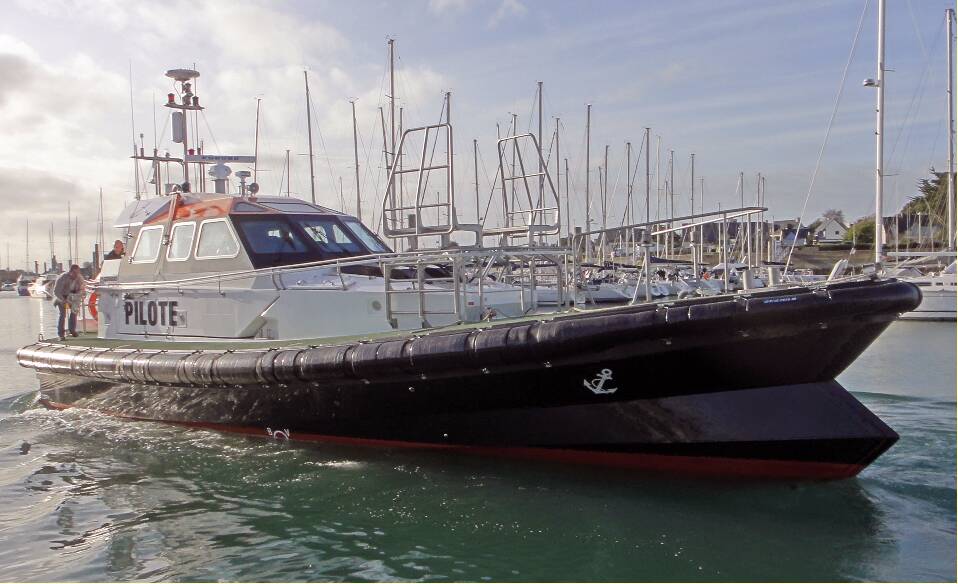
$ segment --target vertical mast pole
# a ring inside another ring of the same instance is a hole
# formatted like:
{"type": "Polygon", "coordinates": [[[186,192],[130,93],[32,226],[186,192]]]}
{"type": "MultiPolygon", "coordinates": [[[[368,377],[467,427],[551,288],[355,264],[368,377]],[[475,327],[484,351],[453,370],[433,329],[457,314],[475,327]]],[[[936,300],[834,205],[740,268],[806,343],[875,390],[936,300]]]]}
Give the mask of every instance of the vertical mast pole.
{"type": "Polygon", "coordinates": [[[478,165],[478,150],[477,139],[473,139],[474,153],[474,177],[475,191],[476,213],[476,223],[481,225],[482,221],[480,211],[480,197],[479,188],[478,165]]]}
{"type": "Polygon", "coordinates": [[[307,71],[304,71],[304,75],[306,95],[307,122],[310,177],[310,183],[311,201],[314,205],[316,203],[315,186],[315,179],[313,153],[313,145],[311,127],[311,105],[307,71]]]}
{"type": "Polygon", "coordinates": [[[358,148],[358,138],[356,114],[355,99],[350,101],[352,108],[353,136],[354,142],[354,160],[355,172],[356,194],[356,216],[359,221],[362,221],[361,212],[360,174],[359,171],[358,148]]]}
{"type": "Polygon", "coordinates": [[[389,66],[390,88],[389,92],[390,112],[390,147],[389,160],[387,163],[387,172],[390,176],[389,190],[392,197],[393,206],[395,206],[395,178],[390,168],[395,165],[396,155],[395,109],[394,50],[394,39],[388,39],[389,61],[389,66]]]}
{"type": "MultiPolygon", "coordinates": [[[[74,264],[73,249],[73,224],[71,214],[71,206],[70,201],[67,201],[68,229],[67,228],[68,246],[68,250],[69,265],[74,264]]],[[[51,246],[51,256],[52,254],[52,244],[51,246]]],[[[55,269],[56,265],[51,267],[55,269]]]]}
{"type": "MultiPolygon", "coordinates": [[[[631,154],[631,142],[627,140],[626,147],[627,161],[626,165],[627,175],[627,192],[626,225],[632,225],[634,222],[632,215],[632,209],[633,203],[632,199],[631,154]]],[[[631,244],[634,237],[634,231],[631,227],[626,235],[626,243],[631,244]]],[[[632,245],[633,264],[635,259],[634,245],[632,245]]]]}
{"type": "MultiPolygon", "coordinates": [[[[674,150],[669,150],[669,157],[668,164],[670,177],[668,183],[668,198],[667,205],[669,208],[669,221],[668,228],[673,229],[674,205],[674,150]]],[[[673,245],[674,233],[670,231],[667,234],[667,247],[671,258],[671,254],[673,245]]]]}
{"type": "Polygon", "coordinates": [[[258,148],[259,126],[261,98],[257,98],[256,107],[256,116],[254,138],[254,155],[253,182],[257,182],[258,166],[258,148]]]}
{"type": "Polygon", "coordinates": [[[946,14],[948,48],[947,55],[948,77],[947,99],[948,105],[948,161],[947,165],[948,177],[947,189],[948,237],[947,251],[955,250],[956,241],[955,220],[955,99],[954,91],[955,87],[955,76],[954,49],[955,45],[953,24],[955,17],[954,9],[948,8],[946,14]]]}
{"type": "Polygon", "coordinates": [[[290,197],[291,180],[290,167],[290,150],[286,148],[286,171],[287,187],[286,191],[287,197],[290,197]]]}
{"type": "Polygon", "coordinates": [[[131,121],[131,129],[133,137],[133,156],[135,188],[135,199],[139,201],[141,197],[139,189],[139,169],[138,162],[135,158],[137,154],[135,125],[133,87],[132,61],[130,61],[129,66],[130,105],[131,121]]]}
{"type": "Polygon", "coordinates": [[[604,179],[602,191],[602,227],[603,231],[602,236],[603,252],[602,257],[604,258],[605,247],[607,243],[607,235],[606,231],[607,227],[607,221],[609,200],[608,199],[608,159],[609,145],[606,145],[604,151],[604,166],[603,171],[604,179]]]}
{"type": "MultiPolygon", "coordinates": [[[[651,128],[646,126],[646,142],[645,146],[646,154],[645,166],[646,182],[646,201],[645,199],[646,207],[646,223],[650,223],[650,201],[651,185],[650,162],[650,149],[651,145],[650,140],[650,134],[651,128]]],[[[647,225],[646,230],[650,229],[647,225]]]]}
{"type": "MultiPolygon", "coordinates": [[[[694,205],[695,195],[694,197],[695,175],[694,170],[695,154],[691,152],[690,157],[690,212],[691,216],[695,214],[694,205]]],[[[690,244],[694,255],[696,228],[692,226],[691,233],[691,239],[690,244]]],[[[693,224],[695,221],[693,218],[693,224]]]]}
{"type": "Polygon", "coordinates": [[[567,237],[571,245],[572,238],[571,213],[570,206],[569,173],[568,162],[568,158],[564,159],[565,173],[566,212],[567,218],[567,237]]]}
{"type": "Polygon", "coordinates": [[[884,99],[885,43],[885,0],[879,0],[878,7],[878,34],[877,77],[876,122],[876,158],[875,181],[875,219],[874,242],[874,260],[877,266],[881,260],[883,244],[883,151],[884,125],[884,99]]]}
{"type": "Polygon", "coordinates": [[[543,112],[542,108],[543,98],[543,81],[537,81],[538,107],[538,134],[537,138],[540,151],[540,155],[537,162],[539,175],[538,207],[543,208],[544,176],[541,174],[546,170],[543,166],[541,151],[543,143],[542,139],[543,123],[543,112]]]}
{"type": "MultiPolygon", "coordinates": [[[[447,174],[447,195],[449,202],[447,220],[449,225],[455,226],[457,221],[457,214],[455,206],[454,189],[454,167],[450,164],[447,174]]],[[[451,92],[447,91],[445,97],[446,123],[451,126],[451,92]]],[[[448,156],[451,161],[454,155],[454,142],[451,130],[448,135],[448,156]]],[[[437,219],[442,220],[438,216],[441,211],[441,207],[437,207],[437,219]]]]}
{"type": "MultiPolygon", "coordinates": [[[[559,182],[560,176],[560,154],[559,145],[560,147],[559,132],[560,120],[557,116],[555,119],[555,139],[556,149],[555,153],[556,167],[555,187],[558,207],[557,212],[560,216],[559,221],[560,232],[561,230],[561,187],[559,182]]],[[[568,216],[566,220],[568,232],[568,216]]]]}
{"type": "MultiPolygon", "coordinates": [[[[661,217],[661,156],[661,136],[657,136],[656,172],[655,170],[656,182],[656,197],[657,207],[656,220],[659,221],[661,217]]],[[[661,239],[661,235],[656,235],[656,252],[660,254],[662,253],[660,247],[661,239]]],[[[660,227],[657,223],[656,228],[660,227]]]]}
{"type": "MultiPolygon", "coordinates": [[[[590,191],[590,142],[591,120],[591,104],[587,104],[586,133],[586,183],[585,187],[586,199],[586,208],[585,231],[589,232],[591,228],[591,215],[590,206],[591,202],[590,191]]],[[[586,248],[585,252],[587,261],[591,259],[591,242],[592,236],[588,235],[586,239],[586,248]]]]}

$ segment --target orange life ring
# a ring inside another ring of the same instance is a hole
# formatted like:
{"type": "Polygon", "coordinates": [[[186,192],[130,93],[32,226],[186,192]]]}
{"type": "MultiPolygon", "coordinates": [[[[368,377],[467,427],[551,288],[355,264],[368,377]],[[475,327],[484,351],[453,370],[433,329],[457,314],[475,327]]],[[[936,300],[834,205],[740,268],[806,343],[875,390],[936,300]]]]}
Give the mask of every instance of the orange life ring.
{"type": "Polygon", "coordinates": [[[97,304],[98,296],[96,292],[90,294],[88,301],[88,308],[93,319],[98,321],[98,315],[97,304]]]}

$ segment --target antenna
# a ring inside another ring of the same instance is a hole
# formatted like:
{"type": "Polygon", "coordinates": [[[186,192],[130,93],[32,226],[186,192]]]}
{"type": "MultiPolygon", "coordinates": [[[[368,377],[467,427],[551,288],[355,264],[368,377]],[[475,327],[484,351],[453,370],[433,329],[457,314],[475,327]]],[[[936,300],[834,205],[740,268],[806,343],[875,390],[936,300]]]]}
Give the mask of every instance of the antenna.
{"type": "Polygon", "coordinates": [[[166,76],[173,79],[175,83],[179,83],[182,94],[182,102],[177,104],[175,93],[168,93],[165,107],[180,110],[172,114],[173,122],[173,142],[183,143],[183,191],[190,191],[189,170],[187,158],[191,153],[189,148],[188,135],[188,126],[186,115],[187,111],[199,111],[203,109],[199,104],[199,98],[192,93],[192,80],[200,76],[199,72],[191,69],[173,69],[166,72],[166,76]]]}
{"type": "Polygon", "coordinates": [[[254,142],[254,152],[253,181],[256,182],[258,169],[258,148],[259,128],[260,110],[260,106],[262,99],[258,97],[256,104],[256,116],[254,142]]]}
{"type": "Polygon", "coordinates": [[[307,71],[304,70],[304,77],[306,93],[307,124],[308,134],[309,157],[310,177],[311,203],[316,204],[315,185],[315,179],[313,153],[313,146],[311,124],[311,112],[310,95],[307,71]]]}

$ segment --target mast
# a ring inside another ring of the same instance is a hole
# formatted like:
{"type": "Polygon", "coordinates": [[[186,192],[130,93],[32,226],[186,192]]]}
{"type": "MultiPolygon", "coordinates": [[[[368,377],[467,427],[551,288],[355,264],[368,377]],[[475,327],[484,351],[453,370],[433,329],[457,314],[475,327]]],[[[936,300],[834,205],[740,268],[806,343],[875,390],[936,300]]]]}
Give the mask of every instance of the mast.
{"type": "Polygon", "coordinates": [[[258,148],[259,126],[261,98],[257,98],[256,107],[255,134],[254,132],[254,155],[253,182],[257,182],[258,160],[258,148]]]}
{"type": "Polygon", "coordinates": [[[646,223],[650,223],[650,201],[651,185],[650,162],[650,150],[651,146],[650,141],[650,127],[646,127],[646,142],[645,146],[646,154],[645,164],[646,184],[646,223]]]}
{"type": "Polygon", "coordinates": [[[877,78],[876,85],[877,89],[876,110],[876,158],[875,181],[875,207],[874,260],[877,266],[881,260],[883,241],[883,150],[884,124],[884,94],[885,48],[885,0],[879,0],[878,7],[878,21],[877,78]]]}
{"type": "MultiPolygon", "coordinates": [[[[695,154],[690,152],[690,215],[695,215],[694,204],[695,195],[694,197],[695,175],[695,154]]],[[[691,239],[690,243],[693,254],[694,252],[696,229],[694,226],[691,230],[691,239]]]]}
{"type": "Polygon", "coordinates": [[[394,204],[395,195],[395,178],[391,170],[391,165],[395,165],[396,155],[395,116],[395,90],[394,79],[395,75],[394,54],[394,39],[390,38],[388,41],[389,57],[389,67],[390,87],[389,91],[390,113],[390,150],[391,164],[387,164],[387,172],[391,178],[390,179],[389,189],[392,194],[394,204]]]}
{"type": "Polygon", "coordinates": [[[540,209],[543,205],[544,177],[542,174],[544,171],[541,150],[543,143],[542,139],[543,123],[543,114],[542,110],[543,94],[543,82],[538,80],[537,84],[538,106],[538,134],[537,139],[540,151],[540,155],[537,163],[539,175],[538,206],[540,209]]]}
{"type": "Polygon", "coordinates": [[[955,87],[954,38],[954,9],[948,8],[946,14],[948,48],[947,55],[948,77],[947,97],[948,119],[948,161],[947,166],[948,176],[947,191],[948,237],[947,250],[954,251],[956,242],[955,219],[955,99],[954,91],[955,87]]]}
{"type": "Polygon", "coordinates": [[[104,228],[103,209],[103,201],[102,186],[99,190],[98,224],[98,234],[100,254],[96,258],[94,268],[98,272],[101,261],[101,256],[102,256],[105,244],[104,228]]]}
{"type": "MultiPolygon", "coordinates": [[[[670,149],[668,162],[669,174],[670,177],[668,181],[667,206],[669,209],[669,229],[672,229],[673,225],[672,219],[674,216],[674,150],[670,149]]],[[[674,235],[671,231],[666,235],[667,239],[667,247],[671,258],[671,253],[674,235]]]]}
{"type": "Polygon", "coordinates": [[[566,210],[567,218],[567,237],[571,245],[572,232],[571,221],[570,201],[568,159],[564,159],[565,173],[566,210]]]}
{"type": "MultiPolygon", "coordinates": [[[[68,199],[67,204],[68,225],[67,226],[68,248],[68,256],[70,265],[74,264],[73,249],[73,224],[71,214],[71,204],[68,199]]],[[[51,254],[52,252],[52,243],[51,245],[51,254]]],[[[51,237],[52,239],[52,232],[51,237]]]]}
{"type": "MultiPolygon", "coordinates": [[[[655,171],[656,181],[656,198],[657,206],[656,220],[659,221],[661,217],[661,198],[662,194],[661,183],[661,136],[657,136],[656,173],[655,171]]],[[[656,235],[656,253],[662,254],[660,247],[661,235],[656,235]]]]}
{"type": "MultiPolygon", "coordinates": [[[[626,224],[630,225],[634,223],[632,215],[633,207],[632,193],[631,160],[631,141],[626,141],[626,154],[627,161],[626,165],[627,173],[627,195],[626,224]]],[[[635,232],[631,229],[630,229],[630,234],[635,232]]],[[[634,247],[633,249],[633,256],[634,254],[634,247]]]]}
{"type": "Polygon", "coordinates": [[[360,183],[359,170],[358,147],[358,137],[356,115],[355,99],[350,101],[352,108],[352,113],[354,148],[355,182],[356,180],[356,218],[361,221],[361,204],[360,183]]]}
{"type": "Polygon", "coordinates": [[[315,186],[315,179],[313,155],[313,145],[311,127],[311,109],[310,94],[307,71],[304,70],[304,76],[306,95],[307,123],[310,176],[310,183],[311,201],[314,205],[316,203],[315,186]]]}
{"type": "MultiPolygon", "coordinates": [[[[587,104],[586,135],[586,160],[585,164],[586,168],[586,209],[585,232],[590,231],[591,220],[590,203],[591,205],[590,188],[590,147],[591,115],[591,104],[587,104]]],[[[587,238],[589,244],[586,247],[586,258],[591,259],[591,234],[587,238]]]]}
{"type": "Polygon", "coordinates": [[[482,219],[480,213],[480,197],[479,188],[478,165],[478,152],[477,139],[473,139],[474,161],[474,173],[475,195],[476,207],[477,221],[476,219],[477,224],[482,224],[482,219]]]}
{"type": "MultiPolygon", "coordinates": [[[[557,203],[559,207],[557,211],[561,214],[561,187],[559,183],[560,173],[560,166],[559,162],[560,158],[560,152],[559,147],[560,143],[559,138],[559,129],[560,121],[557,116],[555,119],[555,139],[556,149],[555,153],[556,167],[556,182],[555,186],[557,198],[557,203]]],[[[568,231],[569,219],[567,215],[566,221],[567,225],[567,233],[568,231]]],[[[561,229],[561,216],[560,217],[559,224],[561,229]]]]}
{"type": "Polygon", "coordinates": [[[286,191],[287,197],[290,197],[291,180],[290,169],[290,149],[286,149],[286,173],[287,189],[286,191]]]}
{"type": "MultiPolygon", "coordinates": [[[[137,152],[134,109],[132,65],[132,60],[129,63],[129,77],[130,99],[131,127],[133,138],[133,155],[136,156],[137,152]]],[[[140,200],[141,197],[139,189],[139,172],[138,161],[134,158],[133,162],[134,166],[135,200],[140,200]]]]}
{"type": "MultiPolygon", "coordinates": [[[[602,228],[604,232],[607,228],[607,220],[609,200],[608,199],[608,161],[609,145],[606,145],[604,151],[604,168],[603,172],[604,176],[604,181],[602,191],[602,228]]],[[[603,233],[603,238],[605,238],[607,234],[603,233]]]]}

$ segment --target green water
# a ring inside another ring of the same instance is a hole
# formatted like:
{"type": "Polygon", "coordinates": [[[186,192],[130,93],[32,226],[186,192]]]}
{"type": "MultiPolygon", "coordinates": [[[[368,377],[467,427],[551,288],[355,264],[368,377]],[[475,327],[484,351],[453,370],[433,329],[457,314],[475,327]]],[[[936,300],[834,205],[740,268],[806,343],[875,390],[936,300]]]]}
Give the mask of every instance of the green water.
{"type": "Polygon", "coordinates": [[[221,580],[272,581],[306,580],[633,581],[954,580],[956,576],[955,449],[955,325],[897,322],[839,379],[903,436],[900,442],[856,479],[823,483],[768,483],[669,479],[634,473],[426,453],[282,443],[146,423],[125,422],[87,411],[50,412],[36,407],[34,374],[15,365],[12,352],[52,322],[49,302],[0,295],[0,525],[0,581],[221,580]]]}

